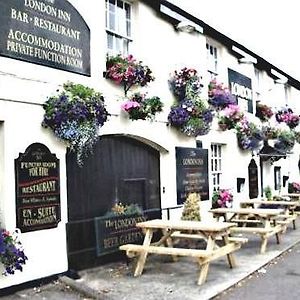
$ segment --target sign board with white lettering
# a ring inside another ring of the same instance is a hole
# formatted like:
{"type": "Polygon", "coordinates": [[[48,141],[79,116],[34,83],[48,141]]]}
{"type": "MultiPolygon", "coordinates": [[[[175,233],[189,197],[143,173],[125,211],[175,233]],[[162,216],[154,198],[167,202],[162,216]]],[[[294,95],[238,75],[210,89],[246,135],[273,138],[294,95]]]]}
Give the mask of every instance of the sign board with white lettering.
{"type": "Polygon", "coordinates": [[[29,146],[24,153],[20,153],[18,158],[15,161],[16,191],[16,204],[17,226],[22,232],[53,228],[56,227],[61,218],[60,205],[60,197],[59,162],[54,153],[53,155],[45,145],[38,143],[34,143],[29,146]]]}
{"type": "Polygon", "coordinates": [[[84,75],[90,76],[90,30],[82,17],[78,12],[67,0],[0,0],[0,55],[29,62],[51,67],[84,75]]]}
{"type": "Polygon", "coordinates": [[[144,235],[141,228],[136,227],[136,223],[143,222],[149,220],[158,218],[159,220],[161,217],[161,209],[151,209],[145,211],[141,214],[136,213],[132,214],[127,214],[116,216],[106,216],[98,217],[94,219],[96,238],[96,242],[97,256],[100,256],[118,251],[120,245],[131,243],[139,244],[143,243],[144,235]]]}
{"type": "Polygon", "coordinates": [[[201,197],[201,200],[209,200],[209,192],[208,169],[208,149],[176,147],[176,171],[177,193],[177,204],[183,204],[186,200],[189,193],[199,193],[201,197]]]}
{"type": "Polygon", "coordinates": [[[238,105],[246,111],[250,112],[251,114],[253,111],[253,98],[252,83],[250,78],[245,76],[242,74],[228,68],[228,78],[230,91],[236,98],[238,105]]]}

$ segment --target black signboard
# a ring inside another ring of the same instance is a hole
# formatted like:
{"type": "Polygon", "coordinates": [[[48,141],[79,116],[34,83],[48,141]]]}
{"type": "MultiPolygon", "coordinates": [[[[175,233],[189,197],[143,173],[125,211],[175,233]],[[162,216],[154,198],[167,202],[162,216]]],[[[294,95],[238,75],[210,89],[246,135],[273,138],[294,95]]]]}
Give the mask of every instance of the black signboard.
{"type": "Polygon", "coordinates": [[[237,103],[246,111],[250,112],[251,114],[253,111],[253,95],[251,79],[247,77],[242,74],[228,68],[228,76],[230,92],[232,93],[232,95],[236,96],[237,103]]]}
{"type": "Polygon", "coordinates": [[[15,161],[16,191],[16,205],[17,227],[23,232],[52,228],[57,227],[58,222],[61,220],[60,205],[60,191],[59,168],[59,161],[56,157],[56,155],[51,153],[45,145],[38,143],[34,143],[29,146],[24,153],[20,153],[19,157],[15,161]]]}
{"type": "Polygon", "coordinates": [[[74,7],[67,0],[0,0],[0,55],[68,71],[90,76],[90,30],[82,17],[74,7]]]}
{"type": "Polygon", "coordinates": [[[248,167],[249,188],[249,197],[250,199],[257,198],[259,193],[258,188],[258,169],[254,159],[252,159],[248,167]]]}
{"type": "Polygon", "coordinates": [[[133,243],[138,244],[143,242],[144,236],[143,232],[140,228],[136,227],[136,223],[141,222],[148,220],[157,218],[161,218],[161,209],[153,209],[151,210],[145,211],[141,214],[133,214],[116,216],[106,217],[106,216],[95,218],[96,245],[97,247],[97,256],[99,256],[114,252],[119,250],[119,246],[129,243],[133,243]]]}
{"type": "Polygon", "coordinates": [[[185,201],[189,193],[199,193],[201,197],[201,200],[209,200],[209,192],[208,169],[208,149],[190,148],[186,148],[176,147],[176,168],[177,190],[177,204],[183,204],[185,201]]]}

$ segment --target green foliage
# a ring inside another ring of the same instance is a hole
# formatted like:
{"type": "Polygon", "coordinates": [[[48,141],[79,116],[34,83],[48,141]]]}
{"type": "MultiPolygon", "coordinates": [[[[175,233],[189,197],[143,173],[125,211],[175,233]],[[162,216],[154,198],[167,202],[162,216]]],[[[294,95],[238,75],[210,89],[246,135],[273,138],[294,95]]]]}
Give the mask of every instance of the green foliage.
{"type": "Polygon", "coordinates": [[[187,198],[184,204],[183,210],[181,218],[183,220],[197,221],[201,221],[200,210],[199,202],[201,199],[199,194],[195,193],[190,193],[187,198]]]}

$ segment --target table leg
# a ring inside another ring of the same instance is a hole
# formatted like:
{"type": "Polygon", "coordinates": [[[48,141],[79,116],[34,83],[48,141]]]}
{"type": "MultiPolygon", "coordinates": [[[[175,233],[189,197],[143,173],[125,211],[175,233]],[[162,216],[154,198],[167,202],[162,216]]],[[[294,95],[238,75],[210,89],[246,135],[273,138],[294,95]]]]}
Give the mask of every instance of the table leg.
{"type": "MultiPolygon", "coordinates": [[[[227,256],[227,258],[230,268],[236,267],[236,263],[233,253],[228,253],[227,256]]],[[[228,235],[225,235],[221,238],[223,238],[224,244],[225,246],[230,243],[228,237],[228,235]]]]}
{"type": "MultiPolygon", "coordinates": [[[[146,250],[141,252],[137,261],[137,262],[134,274],[135,277],[141,275],[143,270],[148,253],[146,250]]],[[[149,246],[151,242],[153,234],[153,230],[151,229],[147,229],[145,235],[143,245],[145,246],[149,246]]]]}
{"type": "MultiPolygon", "coordinates": [[[[265,253],[267,245],[268,239],[268,235],[266,234],[261,234],[262,243],[261,244],[260,252],[261,254],[265,253]]],[[[264,224],[264,228],[269,228],[271,227],[270,220],[266,219],[262,220],[265,222],[263,222],[264,224]]]]}
{"type": "MultiPolygon", "coordinates": [[[[206,280],[209,268],[209,262],[205,263],[201,266],[201,268],[200,275],[198,281],[198,285],[199,285],[203,284],[206,280]]],[[[209,252],[213,250],[215,246],[215,241],[210,235],[207,240],[207,243],[206,250],[210,251],[209,252]]]]}

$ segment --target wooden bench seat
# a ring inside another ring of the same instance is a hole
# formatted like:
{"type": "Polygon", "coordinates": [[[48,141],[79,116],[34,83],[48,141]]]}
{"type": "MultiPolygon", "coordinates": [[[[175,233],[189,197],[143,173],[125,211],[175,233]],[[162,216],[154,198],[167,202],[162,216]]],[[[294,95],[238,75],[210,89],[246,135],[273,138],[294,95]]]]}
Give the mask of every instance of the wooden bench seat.
{"type": "Polygon", "coordinates": [[[264,234],[269,233],[274,231],[274,229],[273,227],[269,228],[250,227],[249,227],[235,227],[231,229],[230,228],[230,232],[236,232],[253,233],[264,234]]]}
{"type": "Polygon", "coordinates": [[[256,224],[260,224],[264,223],[260,220],[244,219],[234,219],[230,220],[230,222],[239,223],[243,223],[256,224]]]}
{"type": "MultiPolygon", "coordinates": [[[[193,234],[177,232],[174,232],[171,237],[174,238],[179,238],[194,239],[198,240],[205,239],[203,235],[197,234],[193,234]]],[[[239,237],[228,237],[228,241],[230,242],[239,243],[243,244],[248,242],[248,240],[247,238],[239,237]]],[[[218,240],[222,240],[221,236],[215,239],[218,240]]]]}
{"type": "Polygon", "coordinates": [[[213,252],[210,252],[206,250],[196,249],[175,248],[169,247],[168,247],[146,246],[133,244],[126,244],[119,247],[120,250],[124,250],[128,253],[148,252],[148,253],[164,255],[184,256],[199,257],[207,258],[211,256],[212,256],[213,252]]]}

